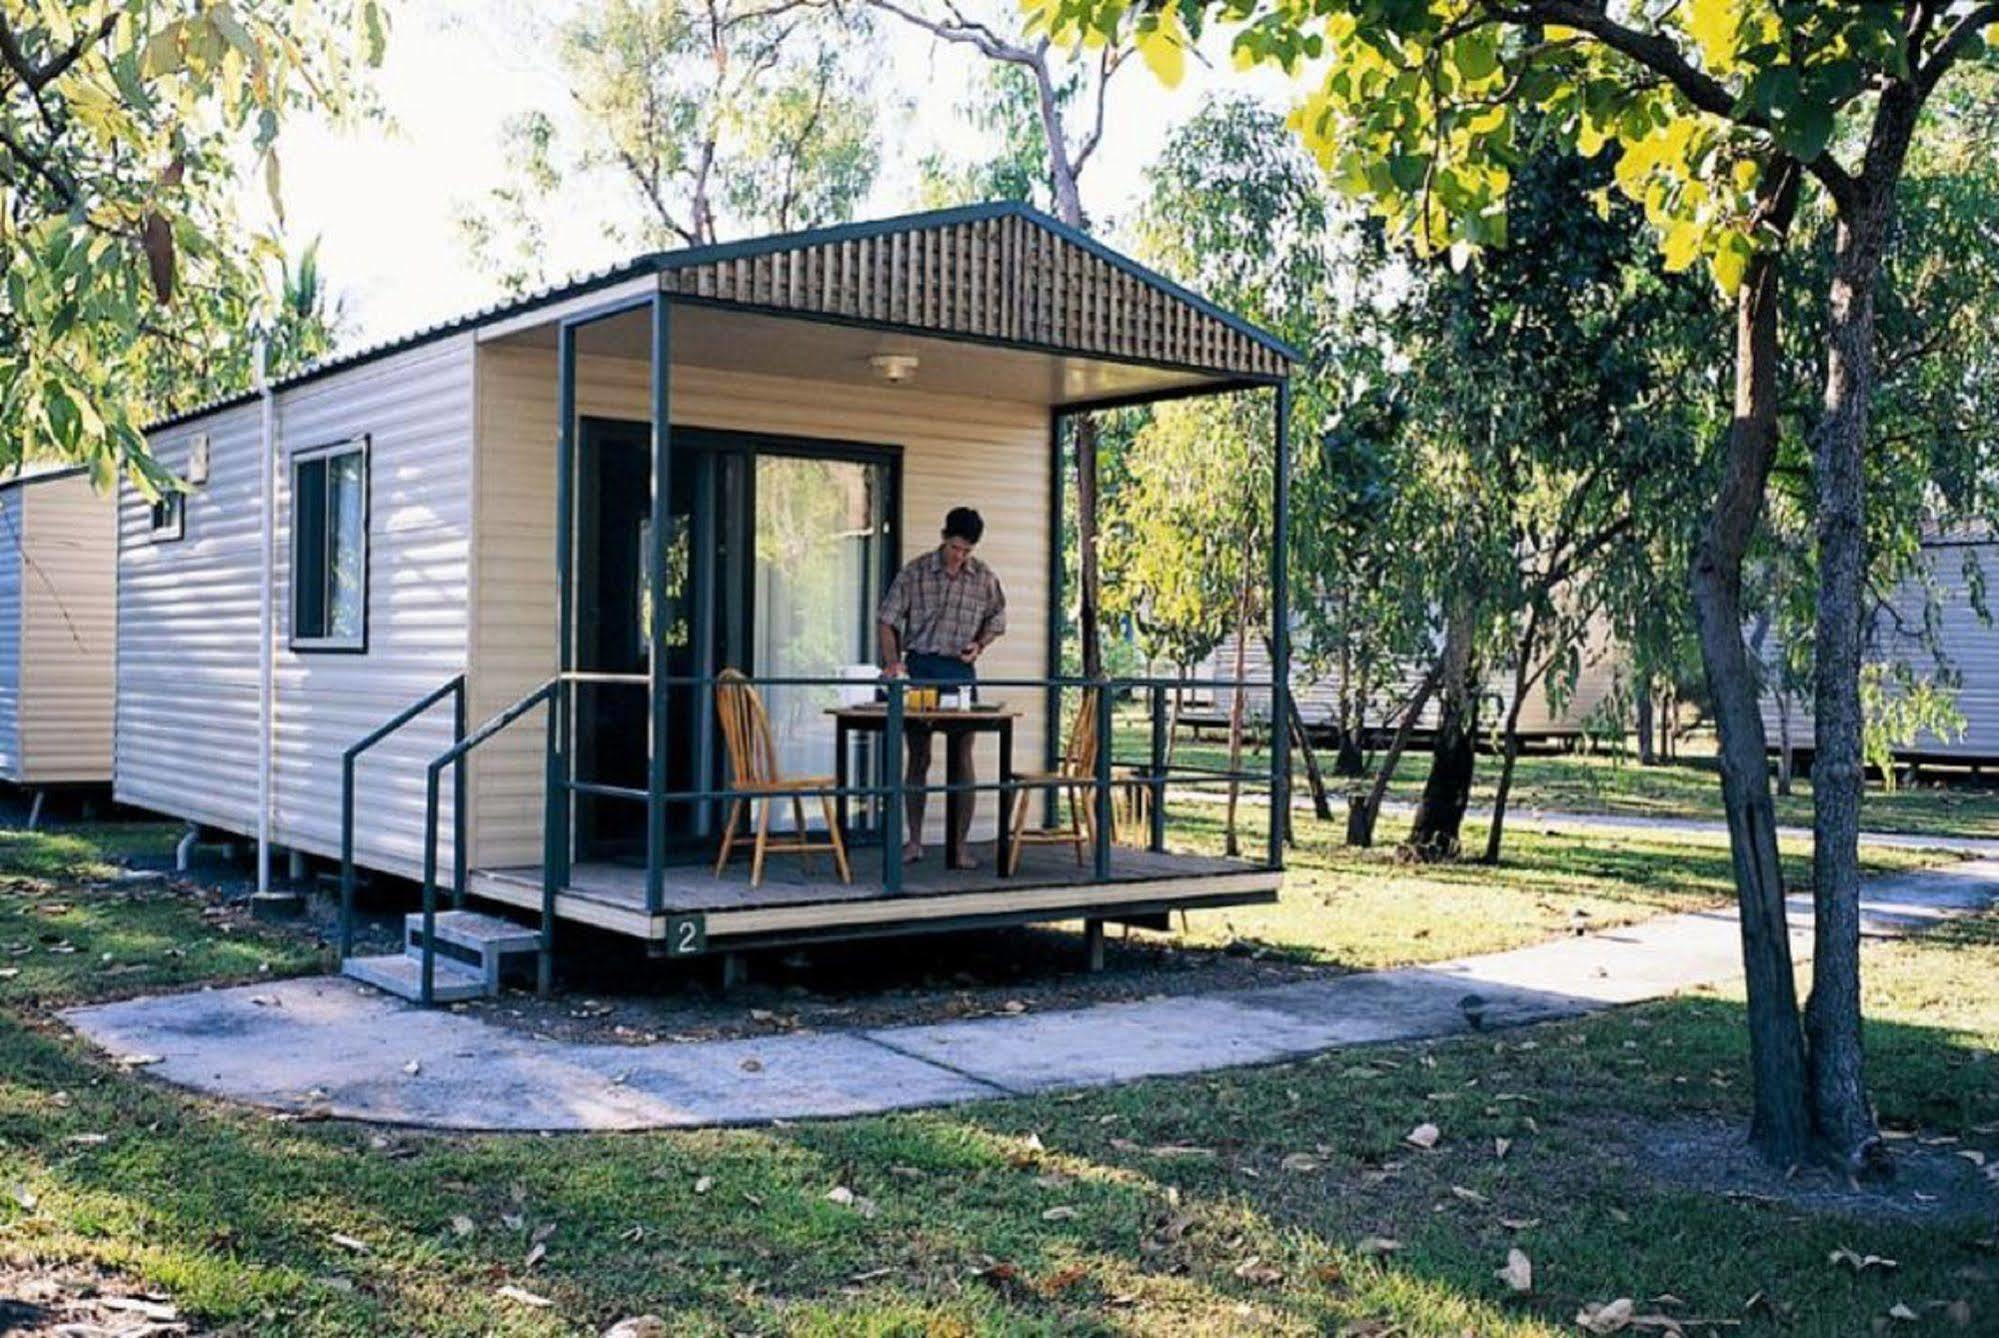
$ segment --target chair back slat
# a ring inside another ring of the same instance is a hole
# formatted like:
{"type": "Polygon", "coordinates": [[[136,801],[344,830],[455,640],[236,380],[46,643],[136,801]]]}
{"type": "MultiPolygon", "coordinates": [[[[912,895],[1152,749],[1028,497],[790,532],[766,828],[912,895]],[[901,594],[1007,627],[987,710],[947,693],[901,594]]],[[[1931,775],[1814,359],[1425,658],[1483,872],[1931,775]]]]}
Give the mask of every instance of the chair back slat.
{"type": "Polygon", "coordinates": [[[739,671],[729,668],[718,675],[715,691],[716,703],[732,777],[738,786],[770,783],[779,779],[775,745],[769,718],[758,692],[739,671]]]}
{"type": "Polygon", "coordinates": [[[1101,688],[1086,688],[1081,690],[1078,706],[1071,724],[1069,736],[1063,755],[1062,770],[1065,775],[1078,778],[1088,778],[1094,775],[1097,749],[1096,711],[1101,688]]]}

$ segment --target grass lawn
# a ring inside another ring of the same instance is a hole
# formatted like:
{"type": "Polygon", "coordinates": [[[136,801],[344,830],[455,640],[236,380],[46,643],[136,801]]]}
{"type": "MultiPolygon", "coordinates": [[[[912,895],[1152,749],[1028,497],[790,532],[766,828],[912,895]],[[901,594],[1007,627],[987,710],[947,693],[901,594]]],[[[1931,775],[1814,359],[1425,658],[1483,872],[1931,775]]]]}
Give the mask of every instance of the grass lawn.
{"type": "MultiPolygon", "coordinates": [[[[1640,767],[1634,759],[1603,754],[1525,754],[1518,760],[1510,810],[1520,816],[1537,809],[1565,812],[1722,820],[1720,785],[1710,757],[1689,757],[1672,764],[1640,767]]],[[[1957,777],[1950,785],[1928,779],[1890,791],[1871,783],[1863,803],[1863,823],[1873,831],[1999,838],[1999,788],[1957,777]]],[[[1181,764],[1220,768],[1227,765],[1227,747],[1211,733],[1203,742],[1182,739],[1174,755],[1181,764]]],[[[1405,754],[1390,792],[1392,799],[1413,802],[1419,796],[1428,761],[1424,753],[1405,754]]],[[[1119,721],[1115,747],[1119,760],[1141,761],[1150,754],[1145,723],[1126,716],[1119,721]]],[[[1799,777],[1791,795],[1776,798],[1779,821],[1808,828],[1812,820],[1811,784],[1799,777]]],[[[1499,770],[1499,758],[1481,753],[1475,776],[1473,805],[1490,805],[1499,770]]],[[[1261,772],[1268,769],[1267,753],[1246,748],[1244,767],[1261,772]]],[[[1383,836],[1398,832],[1393,814],[1383,816],[1383,836]]],[[[1348,782],[1327,774],[1327,785],[1337,792],[1348,782]]],[[[1298,767],[1298,793],[1304,794],[1303,764],[1298,767]]],[[[1331,767],[1331,754],[1321,754],[1322,766],[1331,767]]]]}
{"type": "MultiPolygon", "coordinates": [[[[672,1332],[924,1333],[1265,1332],[1572,1334],[1577,1310],[1629,1296],[1639,1312],[1740,1323],[1740,1333],[1853,1334],[1906,1305],[1912,1332],[1999,1328],[1999,1255],[1990,1218],[1928,1224],[1811,1213],[1764,1192],[1730,1196],[1673,1187],[1646,1170],[1643,1149],[1744,1120],[1739,1001],[1724,991],[1491,1038],[1335,1054],[1310,1063],[902,1116],[751,1130],[575,1137],[460,1137],[282,1120],[190,1097],[102,1063],[51,1018],[54,1007],[103,994],[306,968],[312,952],[167,892],[102,882],[89,837],[0,839],[0,1087],[0,1297],[8,1284],[102,1270],[105,1286],[153,1289],[208,1326],[264,1333],[591,1333],[627,1314],[661,1314],[672,1332]],[[1517,1297],[1494,1275],[1515,1246],[1533,1261],[1533,1291],[1517,1297]],[[1827,1261],[1840,1248],[1899,1261],[1859,1271],[1827,1261]],[[1442,1131],[1431,1151],[1402,1141],[1425,1121],[1442,1131]]],[[[1868,947],[1871,1077],[1886,1121],[1958,1142],[1931,1154],[1977,1175],[1954,1151],[1999,1151],[1999,922],[1981,920],[1921,942],[1868,947]]],[[[1629,873],[1650,863],[1633,843],[1602,858],[1629,873]]],[[[1672,905],[1670,889],[1640,887],[1632,896],[1672,905]]]]}

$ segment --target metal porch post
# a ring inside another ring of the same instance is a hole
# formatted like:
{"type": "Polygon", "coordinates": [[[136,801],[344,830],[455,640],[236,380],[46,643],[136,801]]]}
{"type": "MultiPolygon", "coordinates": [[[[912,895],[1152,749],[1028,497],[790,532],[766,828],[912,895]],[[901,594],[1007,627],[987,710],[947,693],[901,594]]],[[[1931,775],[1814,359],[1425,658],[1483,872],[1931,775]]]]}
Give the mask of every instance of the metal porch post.
{"type": "MultiPolygon", "coordinates": [[[[1064,434],[1067,417],[1058,409],[1051,409],[1049,420],[1049,526],[1047,586],[1046,673],[1051,680],[1061,677],[1064,645],[1064,434]]],[[[1045,690],[1044,769],[1056,770],[1062,755],[1062,689],[1052,683],[1045,690]]],[[[1051,793],[1048,821],[1053,821],[1054,805],[1051,793]]]]}
{"type": "Polygon", "coordinates": [[[558,346],[558,399],[559,427],[555,492],[558,672],[549,708],[554,716],[553,746],[548,775],[553,794],[548,797],[544,843],[545,872],[558,887],[568,883],[571,861],[572,803],[568,786],[571,731],[569,674],[574,668],[574,593],[572,580],[577,387],[576,382],[577,330],[567,322],[560,327],[558,346]]]}
{"type": "Polygon", "coordinates": [[[1287,378],[1275,385],[1273,436],[1274,473],[1271,560],[1271,753],[1269,865],[1277,870],[1283,868],[1290,804],[1289,666],[1290,656],[1288,545],[1289,539],[1289,436],[1290,386],[1287,378]]]}
{"type": "Polygon", "coordinates": [[[662,907],[667,823],[664,797],[667,787],[668,712],[666,708],[667,632],[666,548],[672,540],[671,518],[670,341],[671,308],[664,293],[655,292],[651,301],[650,373],[651,451],[651,538],[645,558],[649,608],[647,624],[648,658],[648,714],[650,733],[647,785],[646,852],[646,908],[649,916],[659,916],[662,907]]]}

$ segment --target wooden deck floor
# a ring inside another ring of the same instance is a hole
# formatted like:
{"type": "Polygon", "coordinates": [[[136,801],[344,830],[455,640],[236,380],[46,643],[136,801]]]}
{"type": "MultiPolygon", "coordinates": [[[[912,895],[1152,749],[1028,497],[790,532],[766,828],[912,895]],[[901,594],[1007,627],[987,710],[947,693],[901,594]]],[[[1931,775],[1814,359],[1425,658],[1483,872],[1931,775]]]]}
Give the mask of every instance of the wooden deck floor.
{"type": "MultiPolygon", "coordinates": [[[[1028,847],[1015,876],[1001,878],[993,868],[993,847],[987,843],[972,846],[981,867],[964,871],[944,868],[941,850],[904,869],[903,891],[892,898],[881,887],[881,851],[872,845],[850,849],[853,883],[841,883],[829,856],[771,855],[761,887],[750,887],[746,853],[718,877],[707,863],[668,866],[661,917],[646,915],[643,865],[592,863],[577,866],[557,903],[558,916],[646,937],[663,937],[672,917],[702,916],[709,940],[734,936],[864,929],[889,933],[905,922],[999,919],[1070,918],[1090,911],[1251,902],[1274,898],[1280,875],[1243,861],[1124,848],[1113,849],[1110,882],[1097,885],[1068,848],[1028,847]]],[[[472,894],[527,907],[539,905],[541,875],[539,865],[472,871],[472,894]]]]}

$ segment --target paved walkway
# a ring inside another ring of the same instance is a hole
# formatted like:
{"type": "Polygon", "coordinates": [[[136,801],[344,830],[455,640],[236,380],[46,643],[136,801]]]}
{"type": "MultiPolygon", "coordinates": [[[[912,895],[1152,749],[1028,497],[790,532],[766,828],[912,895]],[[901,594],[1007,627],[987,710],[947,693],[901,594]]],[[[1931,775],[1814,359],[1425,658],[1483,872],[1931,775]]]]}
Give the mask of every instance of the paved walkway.
{"type": "MultiPolygon", "coordinates": [[[[1333,977],[1279,986],[927,1025],[638,1047],[544,1041],[449,1011],[418,1009],[332,976],[138,999],[71,1010],[66,1019],[108,1053],[159,1078],[204,1092],[285,1111],[463,1130],[606,1130],[734,1124],[856,1115],[1281,1061],[1350,1045],[1445,1037],[1466,1032],[1465,996],[1482,997],[1487,1027],[1516,1026],[1654,998],[1739,975],[1739,938],[1732,913],[1670,915],[1626,928],[1422,967],[1333,977]]],[[[1999,903],[1999,861],[1982,860],[1872,881],[1862,904],[1868,932],[1898,935],[1999,903]]],[[[1793,953],[1809,955],[1809,902],[1793,905],[1793,953]]]]}

